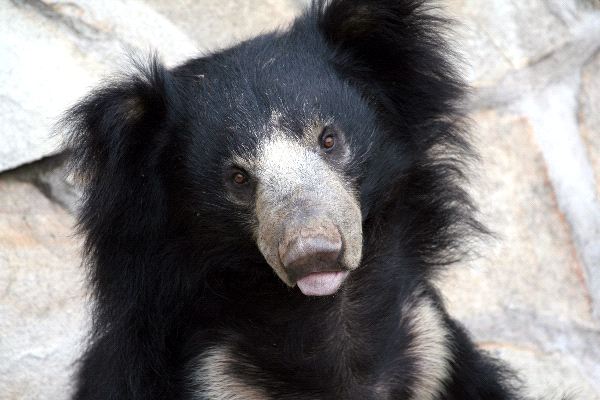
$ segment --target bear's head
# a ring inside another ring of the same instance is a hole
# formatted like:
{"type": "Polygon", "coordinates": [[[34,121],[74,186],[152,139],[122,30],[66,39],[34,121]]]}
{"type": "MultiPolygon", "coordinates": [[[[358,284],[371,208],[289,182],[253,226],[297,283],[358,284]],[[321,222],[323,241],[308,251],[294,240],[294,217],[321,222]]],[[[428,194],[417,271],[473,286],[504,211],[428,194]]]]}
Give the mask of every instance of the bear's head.
{"type": "MultiPolygon", "coordinates": [[[[268,264],[287,286],[298,286],[305,295],[328,295],[337,292],[346,277],[359,267],[374,246],[394,254],[400,246],[405,257],[428,262],[443,249],[452,248],[453,223],[468,220],[469,199],[455,183],[461,176],[458,166],[466,145],[461,135],[463,117],[458,104],[464,89],[447,57],[441,19],[417,0],[334,0],[317,2],[287,30],[266,34],[219,52],[193,60],[169,70],[155,60],[137,67],[137,72],[106,84],[72,109],[64,120],[72,132],[68,143],[86,187],[80,223],[88,235],[88,252],[103,265],[112,264],[112,269],[145,268],[154,260],[184,253],[183,265],[198,263],[197,268],[229,268],[262,271],[268,264]],[[144,254],[117,262],[115,254],[144,254]]],[[[115,279],[115,274],[97,273],[96,279],[115,279]]]]}

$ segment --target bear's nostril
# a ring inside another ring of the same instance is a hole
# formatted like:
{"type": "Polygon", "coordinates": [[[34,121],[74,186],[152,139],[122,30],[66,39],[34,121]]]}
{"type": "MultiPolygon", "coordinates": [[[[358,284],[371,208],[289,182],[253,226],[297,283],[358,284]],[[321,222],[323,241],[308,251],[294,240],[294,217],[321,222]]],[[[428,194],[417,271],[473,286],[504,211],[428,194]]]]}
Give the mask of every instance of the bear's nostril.
{"type": "Polygon", "coordinates": [[[342,240],[337,228],[333,226],[314,230],[310,229],[305,229],[292,233],[285,238],[279,247],[279,255],[287,273],[293,281],[315,272],[336,271],[343,269],[339,264],[340,254],[342,250],[342,240]]]}

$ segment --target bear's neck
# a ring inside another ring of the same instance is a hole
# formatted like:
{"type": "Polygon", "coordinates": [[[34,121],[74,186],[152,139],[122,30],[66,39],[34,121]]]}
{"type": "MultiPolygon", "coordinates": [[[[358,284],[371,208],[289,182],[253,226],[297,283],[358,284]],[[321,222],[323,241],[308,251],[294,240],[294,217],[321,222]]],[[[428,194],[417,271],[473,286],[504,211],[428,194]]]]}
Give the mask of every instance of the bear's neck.
{"type": "MultiPolygon", "coordinates": [[[[252,278],[242,274],[232,281],[230,273],[215,278],[201,303],[211,305],[207,308],[198,308],[199,318],[207,324],[201,328],[214,340],[206,341],[222,347],[252,364],[261,365],[269,375],[280,375],[285,380],[298,371],[320,378],[315,381],[331,381],[348,382],[348,378],[359,379],[358,374],[377,369],[382,357],[396,357],[388,352],[392,348],[401,353],[402,348],[393,344],[401,343],[406,332],[402,332],[399,322],[402,302],[412,295],[419,284],[407,274],[404,278],[400,276],[401,269],[383,260],[377,263],[366,264],[351,274],[338,293],[325,297],[306,297],[296,288],[286,288],[266,265],[261,266],[268,272],[252,278]]],[[[208,349],[196,349],[199,355],[208,349]]],[[[315,382],[307,377],[307,382],[315,382]]]]}

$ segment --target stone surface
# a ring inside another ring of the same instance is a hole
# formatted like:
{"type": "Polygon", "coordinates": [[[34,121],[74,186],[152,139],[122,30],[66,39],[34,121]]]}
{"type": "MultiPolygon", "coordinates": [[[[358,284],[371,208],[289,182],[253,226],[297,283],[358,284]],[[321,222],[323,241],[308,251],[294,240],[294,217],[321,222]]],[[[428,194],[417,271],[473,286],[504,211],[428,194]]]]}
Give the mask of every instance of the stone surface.
{"type": "Polygon", "coordinates": [[[0,15],[0,60],[0,119],[0,170],[12,168],[57,151],[59,139],[50,136],[50,127],[58,115],[83,92],[82,88],[89,87],[93,81],[92,73],[101,71],[100,66],[88,57],[80,55],[69,39],[63,38],[52,22],[39,15],[35,10],[4,1],[0,15]]]}
{"type": "Polygon", "coordinates": [[[568,395],[575,400],[596,400],[600,399],[597,388],[587,375],[578,357],[567,353],[556,352],[546,353],[534,347],[519,347],[512,343],[485,343],[481,345],[494,356],[503,359],[519,372],[523,381],[527,383],[526,394],[537,399],[559,399],[561,395],[568,395]]]}
{"type": "MultiPolygon", "coordinates": [[[[501,1],[486,2],[486,7],[473,0],[451,0],[446,4],[459,21],[456,39],[465,44],[463,52],[470,69],[466,75],[475,87],[471,103],[473,109],[508,109],[525,119],[541,155],[541,166],[545,169],[549,188],[556,201],[557,211],[564,221],[568,238],[572,241],[572,252],[579,263],[580,278],[596,318],[600,318],[600,206],[598,171],[598,153],[600,132],[597,121],[596,100],[600,93],[597,82],[600,71],[597,60],[600,49],[600,15],[597,1],[560,0],[511,2],[501,1]]],[[[526,164],[521,160],[512,160],[506,171],[517,170],[526,164]]],[[[532,216],[525,214],[514,220],[515,224],[525,226],[532,216]]],[[[540,243],[536,242],[544,252],[548,249],[540,243]]],[[[550,254],[556,247],[548,247],[550,254]]]]}
{"type": "Polygon", "coordinates": [[[292,0],[263,0],[257,1],[231,0],[227,1],[211,0],[198,1],[194,0],[179,0],[175,8],[171,2],[161,0],[148,0],[147,3],[164,15],[194,39],[202,53],[221,48],[248,38],[261,32],[268,32],[279,27],[285,27],[305,6],[304,1],[292,0]]]}
{"type": "Polygon", "coordinates": [[[29,181],[33,183],[45,196],[67,209],[72,215],[76,215],[81,194],[80,187],[77,186],[73,175],[69,171],[66,161],[66,155],[63,154],[59,156],[45,159],[28,168],[29,181]]]}
{"type": "Polygon", "coordinates": [[[52,126],[64,110],[96,83],[101,75],[114,70],[127,59],[126,52],[147,51],[153,48],[159,48],[166,61],[173,63],[194,54],[195,48],[190,40],[166,19],[143,3],[131,0],[115,2],[89,1],[76,3],[64,1],[49,2],[28,0],[16,1],[1,0],[0,5],[0,129],[0,172],[57,152],[60,140],[50,134],[52,126]]]}
{"type": "Polygon", "coordinates": [[[67,398],[70,386],[73,362],[81,352],[82,339],[85,328],[84,295],[82,288],[83,278],[80,267],[80,242],[74,238],[72,229],[73,219],[62,207],[50,201],[32,184],[22,180],[14,174],[0,177],[0,391],[2,399],[10,400],[25,399],[58,400],[67,398]]]}
{"type": "Polygon", "coordinates": [[[477,342],[500,351],[501,356],[510,355],[507,360],[517,367],[526,367],[523,372],[526,383],[531,381],[531,391],[537,395],[548,394],[544,389],[546,380],[560,373],[565,379],[553,382],[556,387],[566,390],[572,387],[587,395],[581,398],[600,399],[600,327],[592,315],[590,293],[585,280],[585,268],[578,255],[578,250],[571,237],[571,227],[560,210],[548,173],[543,153],[537,141],[533,122],[523,113],[500,109],[479,112],[473,116],[478,148],[481,154],[481,162],[473,187],[474,196],[480,206],[483,220],[495,234],[495,238],[479,246],[480,257],[466,265],[453,269],[440,280],[440,286],[447,300],[450,312],[467,326],[473,333],[477,342]],[[548,360],[565,360],[556,365],[548,360]]]}
{"type": "Polygon", "coordinates": [[[558,320],[571,320],[575,318],[582,323],[590,321],[590,306],[582,279],[582,266],[570,237],[570,229],[559,208],[548,175],[542,152],[536,142],[531,122],[524,116],[501,110],[479,112],[473,116],[477,145],[481,158],[473,190],[476,200],[480,207],[482,220],[494,232],[495,238],[491,238],[480,245],[480,258],[473,262],[467,272],[471,285],[461,282],[461,287],[474,287],[472,291],[459,293],[461,307],[460,312],[465,315],[502,311],[504,307],[539,311],[558,320]]]}
{"type": "Polygon", "coordinates": [[[560,82],[550,85],[537,95],[526,97],[515,105],[528,115],[531,121],[537,142],[540,146],[559,207],[570,225],[572,237],[577,253],[583,263],[584,280],[589,292],[596,315],[600,318],[600,273],[597,268],[600,264],[600,203],[593,171],[585,146],[578,132],[577,117],[577,91],[579,87],[579,77],[575,76],[570,78],[566,77],[560,82]]]}
{"type": "Polygon", "coordinates": [[[592,164],[595,176],[597,193],[600,197],[600,51],[598,51],[585,65],[582,72],[579,102],[580,107],[578,116],[582,136],[586,146],[587,154],[592,164]]]}
{"type": "MultiPolygon", "coordinates": [[[[474,67],[469,74],[472,81],[479,85],[488,85],[495,82],[510,70],[521,69],[538,61],[569,40],[569,27],[560,14],[553,12],[553,2],[545,2],[532,0],[520,1],[490,0],[484,8],[478,0],[451,0],[447,2],[449,10],[458,17],[459,25],[458,32],[464,35],[463,43],[470,62],[474,67]]],[[[561,10],[568,12],[574,5],[574,0],[567,0],[561,10]]]]}
{"type": "Polygon", "coordinates": [[[581,135],[585,149],[585,153],[590,164],[589,179],[594,187],[590,188],[588,196],[596,205],[596,213],[587,212],[581,217],[587,219],[588,223],[584,225],[590,234],[583,232],[579,235],[587,239],[586,244],[588,251],[588,277],[596,305],[596,313],[600,320],[600,244],[600,188],[600,49],[583,68],[578,103],[578,121],[581,135]],[[595,215],[595,220],[589,217],[595,215]]]}
{"type": "Polygon", "coordinates": [[[541,88],[578,68],[600,45],[600,13],[592,10],[579,0],[555,0],[543,1],[535,0],[515,1],[495,0],[482,3],[476,0],[449,0],[445,2],[447,13],[456,20],[453,39],[460,43],[459,50],[465,60],[462,66],[465,76],[477,89],[476,103],[478,107],[514,100],[525,92],[541,88]]]}

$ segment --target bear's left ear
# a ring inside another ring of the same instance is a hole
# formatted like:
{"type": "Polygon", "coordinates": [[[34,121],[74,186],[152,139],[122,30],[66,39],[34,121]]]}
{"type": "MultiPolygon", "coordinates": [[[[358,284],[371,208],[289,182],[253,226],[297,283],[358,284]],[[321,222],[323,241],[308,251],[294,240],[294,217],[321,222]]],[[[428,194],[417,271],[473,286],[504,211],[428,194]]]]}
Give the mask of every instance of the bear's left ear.
{"type": "Polygon", "coordinates": [[[426,0],[318,0],[313,6],[319,30],[334,51],[333,62],[337,70],[361,89],[386,114],[392,113],[411,126],[446,116],[464,92],[462,81],[456,71],[452,61],[452,54],[443,35],[447,30],[447,23],[426,0]]]}

